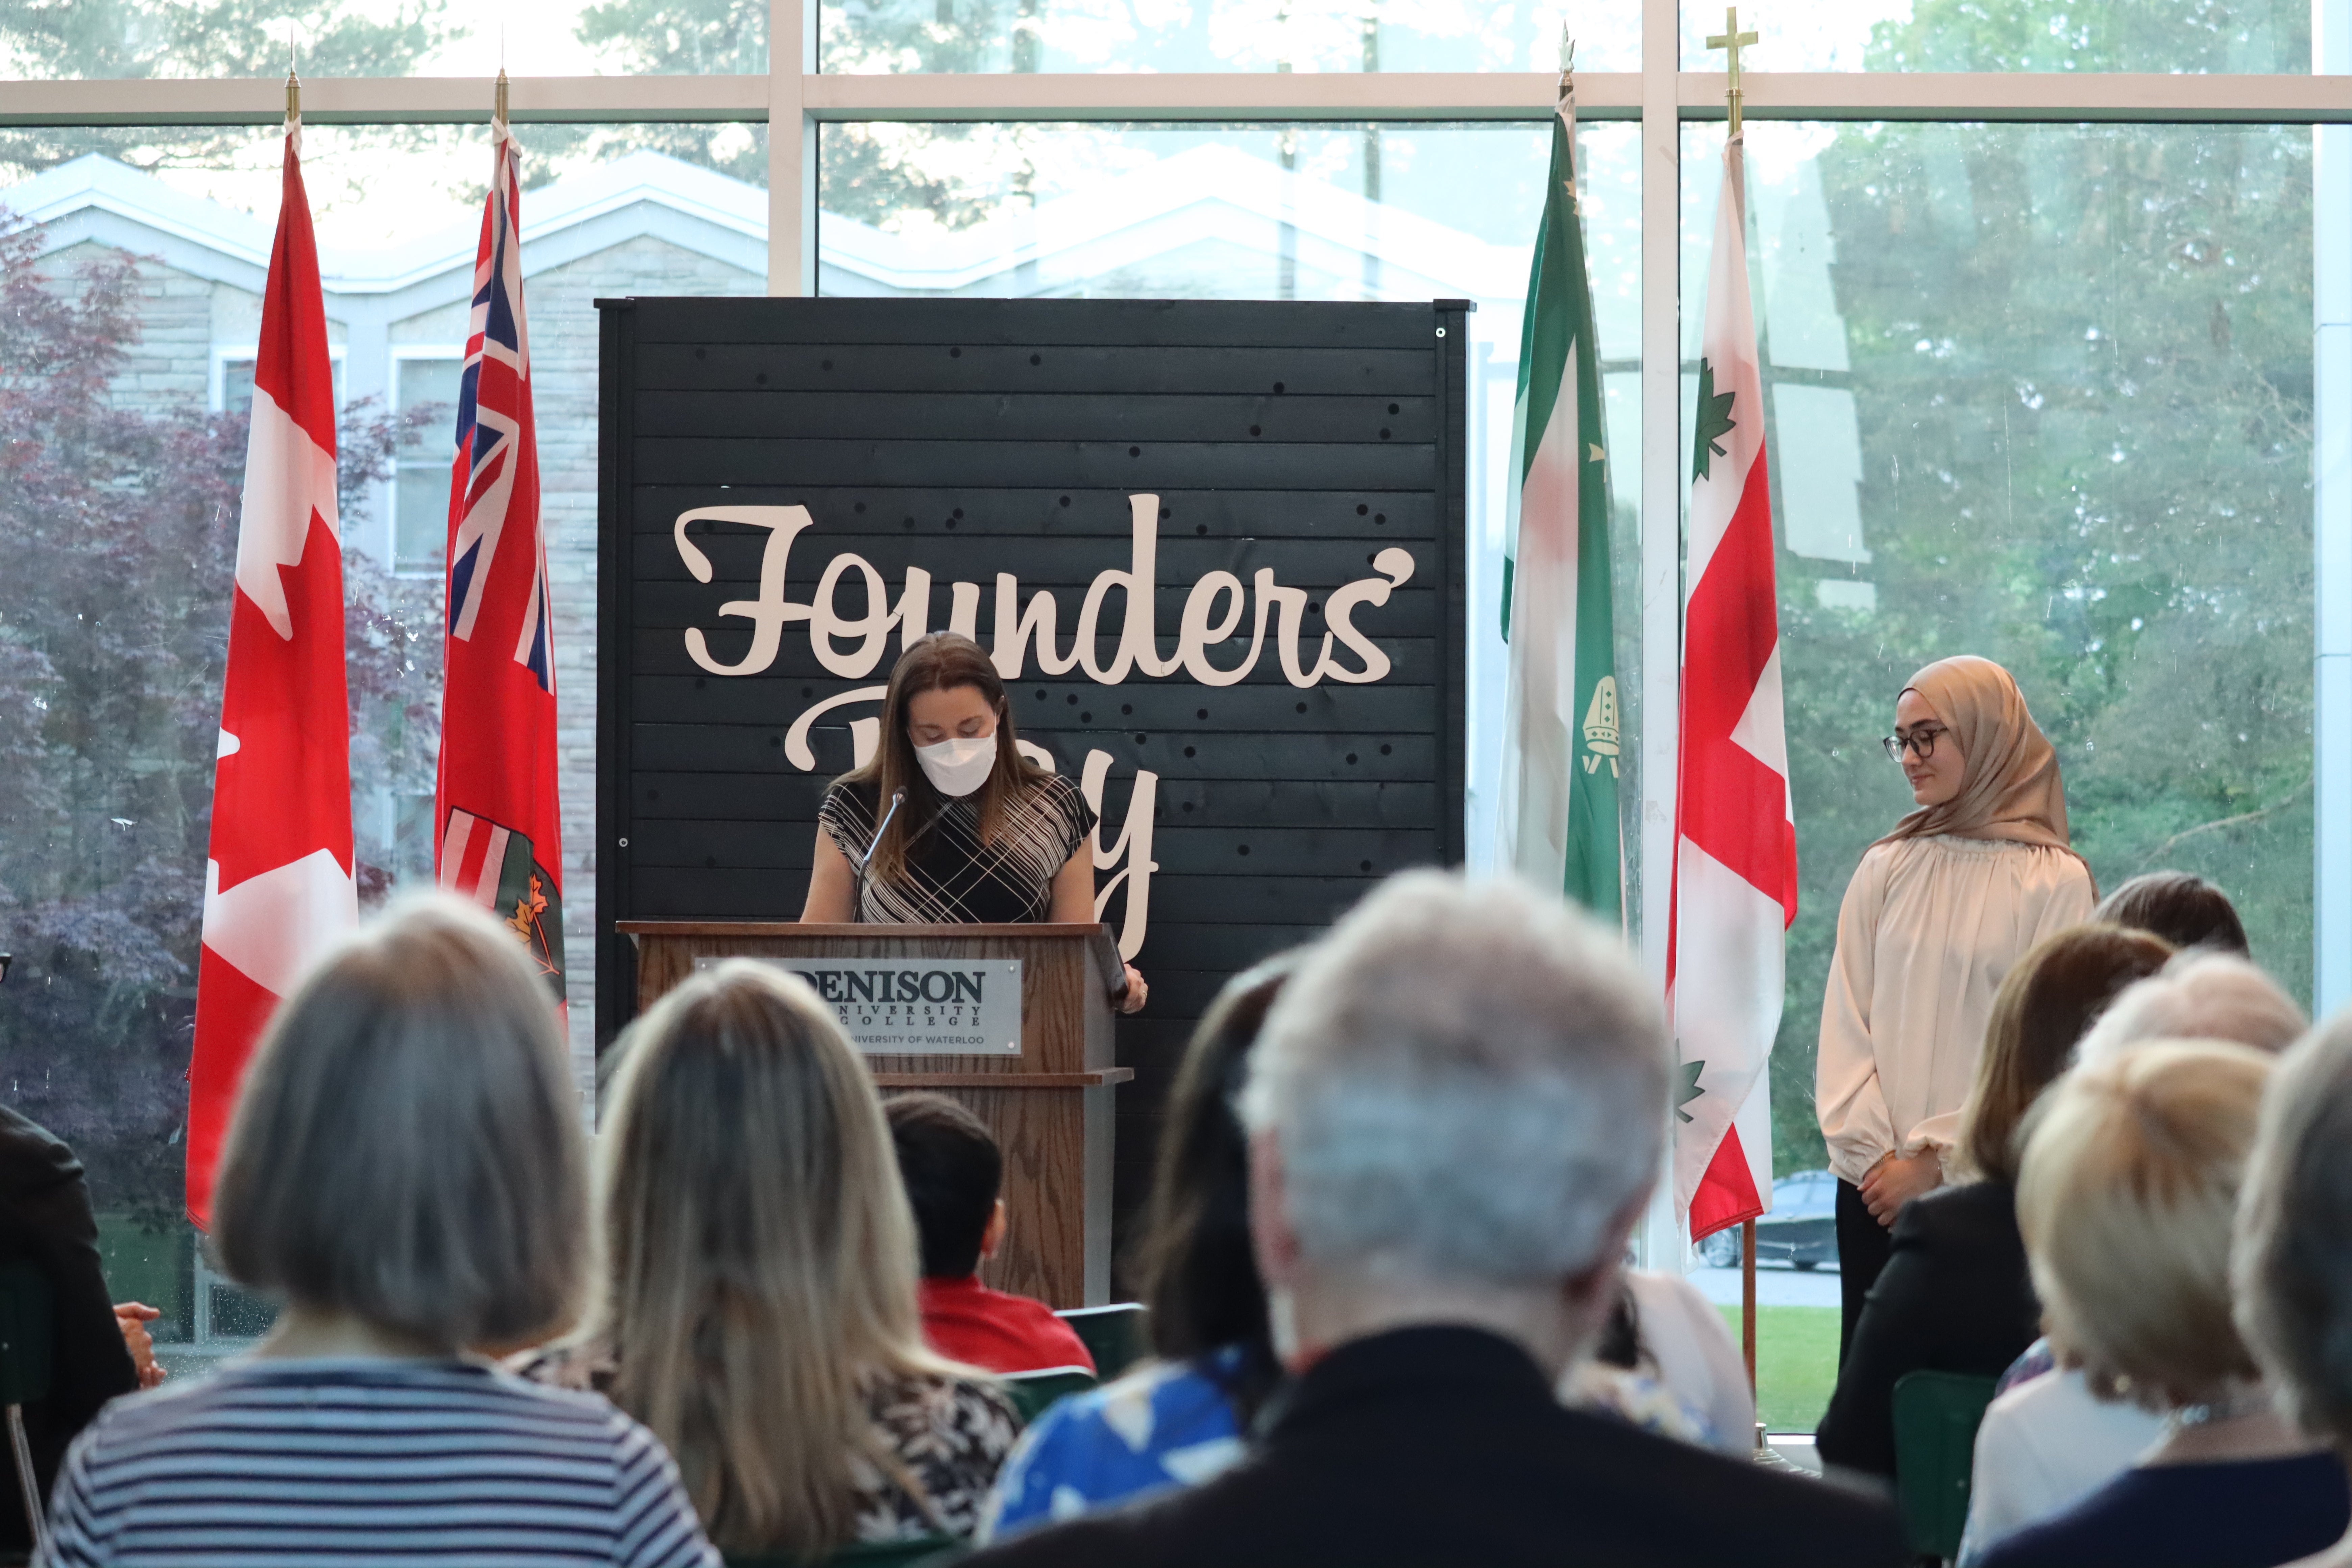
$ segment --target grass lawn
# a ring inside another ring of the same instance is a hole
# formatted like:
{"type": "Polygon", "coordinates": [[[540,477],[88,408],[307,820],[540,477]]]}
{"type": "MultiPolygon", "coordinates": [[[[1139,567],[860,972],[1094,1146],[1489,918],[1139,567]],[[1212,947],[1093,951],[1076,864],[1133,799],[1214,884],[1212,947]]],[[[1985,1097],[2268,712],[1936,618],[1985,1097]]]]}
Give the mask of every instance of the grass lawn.
{"type": "MultiPolygon", "coordinates": [[[[1761,1306],[1758,1307],[1757,1368],[1759,1414],[1769,1432],[1813,1432],[1825,1410],[1836,1379],[1841,1310],[1833,1307],[1761,1306]]],[[[1735,1305],[1718,1307],[1737,1342],[1740,1329],[1740,1309],[1735,1305]]]]}

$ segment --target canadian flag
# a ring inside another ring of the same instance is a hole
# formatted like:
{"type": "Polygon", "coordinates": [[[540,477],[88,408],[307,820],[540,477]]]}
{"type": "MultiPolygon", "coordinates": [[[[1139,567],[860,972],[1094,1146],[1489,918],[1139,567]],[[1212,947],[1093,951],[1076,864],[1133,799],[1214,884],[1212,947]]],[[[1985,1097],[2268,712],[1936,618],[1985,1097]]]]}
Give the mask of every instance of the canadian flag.
{"type": "Polygon", "coordinates": [[[1771,1181],[1769,1057],[1782,1011],[1786,929],[1797,910],[1797,860],[1789,785],[1762,395],[1746,261],[1743,142],[1727,142],[1704,321],[1690,501],[1675,871],[1667,985],[1680,1065],[1675,1153],[1675,1194],[1694,1240],[1768,1210],[1771,1181]]]}
{"type": "Polygon", "coordinates": [[[265,289],[243,493],[206,874],[187,1136],[187,1206],[194,1222],[207,1226],[215,1164],[246,1063],[273,1009],[315,957],[356,925],[343,596],[337,508],[335,411],[317,250],[299,169],[299,122],[289,122],[284,159],[282,204],[265,289]]]}

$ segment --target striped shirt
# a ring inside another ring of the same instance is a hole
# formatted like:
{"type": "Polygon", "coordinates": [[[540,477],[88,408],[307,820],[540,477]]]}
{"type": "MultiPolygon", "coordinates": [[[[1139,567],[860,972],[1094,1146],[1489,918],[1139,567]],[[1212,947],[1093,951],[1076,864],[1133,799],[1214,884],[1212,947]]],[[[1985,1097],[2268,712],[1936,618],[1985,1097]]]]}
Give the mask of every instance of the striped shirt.
{"type": "Polygon", "coordinates": [[[497,1564],[522,1568],[625,1563],[636,1568],[719,1568],[668,1455],[650,1433],[596,1395],[547,1388],[476,1363],[288,1359],[238,1363],[202,1380],[116,1401],[73,1444],[52,1498],[50,1565],[263,1565],[328,1563],[497,1564]]]}

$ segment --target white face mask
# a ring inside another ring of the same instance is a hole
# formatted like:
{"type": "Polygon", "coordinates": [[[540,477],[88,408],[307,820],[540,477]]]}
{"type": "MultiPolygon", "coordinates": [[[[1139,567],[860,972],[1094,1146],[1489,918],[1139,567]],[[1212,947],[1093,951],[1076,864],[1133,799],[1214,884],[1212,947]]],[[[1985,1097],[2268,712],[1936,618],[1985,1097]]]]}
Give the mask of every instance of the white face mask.
{"type": "Polygon", "coordinates": [[[941,794],[954,799],[971,795],[984,785],[993,770],[997,752],[997,739],[993,735],[953,738],[930,745],[914,747],[916,758],[931,784],[941,794]]]}

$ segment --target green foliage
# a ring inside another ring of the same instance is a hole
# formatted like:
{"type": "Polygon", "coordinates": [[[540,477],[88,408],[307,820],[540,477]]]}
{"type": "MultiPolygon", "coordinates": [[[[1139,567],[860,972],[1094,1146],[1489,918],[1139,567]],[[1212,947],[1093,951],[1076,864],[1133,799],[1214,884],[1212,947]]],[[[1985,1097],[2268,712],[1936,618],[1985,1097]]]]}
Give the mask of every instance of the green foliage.
{"type": "Polygon", "coordinates": [[[1813,1047],[1840,897],[1863,849],[1910,806],[1906,789],[1877,748],[1904,679],[1931,658],[1969,651],[2014,671],[2061,757],[2075,841],[2104,886],[2168,865],[2212,877],[2238,901],[2262,963],[2306,997],[2311,970],[2311,138],[2285,128],[1873,126],[1842,130],[1821,161],[1861,432],[1861,506],[1878,606],[1871,615],[1821,608],[1815,584],[1847,569],[1783,555],[1783,667],[1803,892],[1790,946],[1790,996],[1774,1062],[1775,1159],[1783,1171],[1823,1163],[1811,1102],[1813,1047]]]}
{"type": "Polygon", "coordinates": [[[1908,19],[1877,24],[1866,58],[1871,69],[1933,71],[2307,72],[2311,68],[2310,6],[2290,0],[1917,0],[1908,19]]]}
{"type": "Polygon", "coordinates": [[[14,54],[24,75],[39,78],[274,77],[288,69],[288,24],[299,46],[299,68],[305,76],[397,76],[452,36],[447,0],[401,0],[387,12],[339,0],[290,7],[280,0],[14,0],[0,11],[0,46],[14,54]]]}

